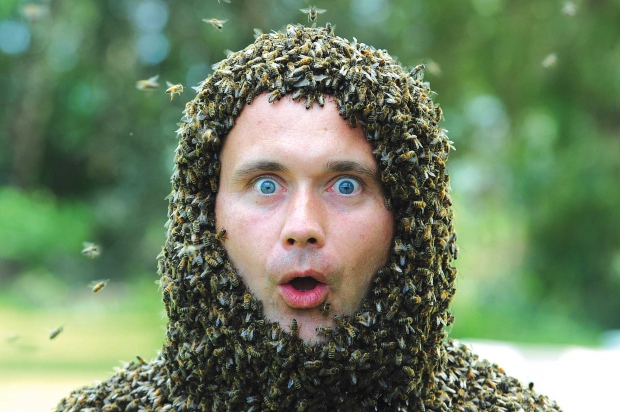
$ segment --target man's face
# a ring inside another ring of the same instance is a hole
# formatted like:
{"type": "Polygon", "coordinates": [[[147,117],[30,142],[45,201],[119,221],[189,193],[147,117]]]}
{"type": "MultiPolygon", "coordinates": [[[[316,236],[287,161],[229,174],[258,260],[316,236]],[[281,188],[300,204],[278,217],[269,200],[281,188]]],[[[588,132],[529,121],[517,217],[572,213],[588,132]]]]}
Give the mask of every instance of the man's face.
{"type": "Polygon", "coordinates": [[[221,152],[220,184],[216,202],[216,224],[218,229],[226,228],[225,248],[232,263],[250,290],[263,304],[266,318],[288,330],[292,320],[297,319],[301,339],[318,341],[315,327],[333,326],[333,314],[351,314],[358,309],[377,270],[387,262],[394,228],[393,216],[386,208],[371,144],[365,140],[361,128],[352,128],[341,118],[333,101],[328,101],[323,109],[315,104],[311,110],[287,97],[271,105],[263,94],[244,109],[226,139],[221,152]],[[328,301],[332,307],[328,316],[323,316],[321,308],[328,301]]]}

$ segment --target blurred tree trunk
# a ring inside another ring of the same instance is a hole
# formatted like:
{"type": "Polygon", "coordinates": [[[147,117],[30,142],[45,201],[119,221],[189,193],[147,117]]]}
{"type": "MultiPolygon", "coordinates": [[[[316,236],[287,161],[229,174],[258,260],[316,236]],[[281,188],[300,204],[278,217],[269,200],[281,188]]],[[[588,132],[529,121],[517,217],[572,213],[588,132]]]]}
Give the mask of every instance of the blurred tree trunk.
{"type": "Polygon", "coordinates": [[[31,188],[39,185],[42,162],[44,155],[46,143],[45,138],[45,131],[50,115],[52,107],[52,93],[50,69],[40,53],[33,53],[23,66],[23,72],[21,72],[23,91],[10,125],[10,138],[13,151],[12,155],[13,163],[12,167],[13,181],[19,188],[31,188]]]}

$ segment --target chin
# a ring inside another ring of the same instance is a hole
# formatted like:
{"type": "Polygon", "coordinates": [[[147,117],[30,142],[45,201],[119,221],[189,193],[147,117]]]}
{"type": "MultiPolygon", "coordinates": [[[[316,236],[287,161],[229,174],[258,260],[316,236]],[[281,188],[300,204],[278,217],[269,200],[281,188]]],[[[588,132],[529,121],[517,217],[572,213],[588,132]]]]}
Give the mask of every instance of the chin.
{"type": "Polygon", "coordinates": [[[274,322],[279,322],[281,329],[291,334],[291,324],[294,318],[297,322],[299,331],[299,338],[309,343],[324,343],[328,341],[327,335],[317,333],[317,328],[334,328],[335,324],[333,317],[335,313],[330,313],[328,317],[323,317],[320,310],[314,309],[295,310],[296,313],[279,313],[274,316],[269,316],[273,314],[266,314],[267,320],[274,322]]]}

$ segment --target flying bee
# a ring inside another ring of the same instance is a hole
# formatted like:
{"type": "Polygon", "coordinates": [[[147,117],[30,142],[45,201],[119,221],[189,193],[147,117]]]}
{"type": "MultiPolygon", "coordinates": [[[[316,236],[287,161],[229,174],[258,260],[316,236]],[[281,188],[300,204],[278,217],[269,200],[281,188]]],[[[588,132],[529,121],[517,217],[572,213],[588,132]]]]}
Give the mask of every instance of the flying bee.
{"type": "Polygon", "coordinates": [[[168,87],[165,92],[170,95],[170,99],[172,100],[174,99],[174,95],[176,94],[180,95],[183,91],[183,85],[181,84],[172,84],[171,82],[167,81],[166,82],[166,83],[168,87]]]}
{"type": "Polygon", "coordinates": [[[102,289],[106,287],[108,282],[109,282],[109,279],[105,279],[107,280],[96,281],[90,282],[92,283],[88,286],[92,288],[92,292],[97,293],[101,291],[102,289]]]}
{"type": "Polygon", "coordinates": [[[49,339],[52,340],[56,338],[64,329],[64,326],[61,326],[55,329],[50,332],[49,339]]]}
{"type": "Polygon", "coordinates": [[[300,9],[301,12],[308,15],[308,21],[311,22],[316,22],[317,20],[318,14],[321,14],[327,11],[324,9],[319,9],[314,6],[312,6],[304,9],[300,9]]]}
{"type": "Polygon", "coordinates": [[[138,80],[136,84],[136,88],[139,90],[144,91],[151,91],[155,90],[159,87],[159,83],[157,81],[160,75],[156,75],[154,76],[144,80],[138,80]]]}
{"type": "Polygon", "coordinates": [[[81,253],[91,259],[97,258],[100,254],[101,252],[99,246],[93,243],[87,242],[83,242],[84,247],[81,253]]]}
{"type": "Polygon", "coordinates": [[[215,28],[219,30],[221,30],[223,29],[223,25],[229,20],[221,20],[214,18],[210,18],[212,19],[202,19],[202,21],[203,21],[210,24],[215,28]]]}

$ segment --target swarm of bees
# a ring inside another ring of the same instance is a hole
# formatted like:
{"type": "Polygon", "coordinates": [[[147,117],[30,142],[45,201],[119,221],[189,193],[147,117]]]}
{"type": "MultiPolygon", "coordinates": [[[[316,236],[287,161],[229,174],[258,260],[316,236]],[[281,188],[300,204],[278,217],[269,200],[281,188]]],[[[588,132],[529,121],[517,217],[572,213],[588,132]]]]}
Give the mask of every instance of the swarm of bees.
{"type": "Polygon", "coordinates": [[[214,65],[214,74],[194,88],[198,95],[186,105],[179,130],[168,210],[167,239],[158,260],[158,272],[168,323],[165,343],[159,356],[150,362],[133,361],[104,382],[74,392],[60,403],[58,411],[103,407],[112,410],[245,410],[252,411],[275,410],[435,410],[440,411],[519,410],[555,411],[558,406],[504,374],[497,366],[481,361],[459,344],[446,341],[445,327],[454,321],[447,308],[454,294],[456,270],[451,264],[457,255],[449,177],[445,165],[453,144],[438,124],[443,112],[433,101],[429,84],[424,82],[422,65],[406,71],[385,51],[335,36],[329,22],[324,29],[289,25],[283,33],[262,33],[254,43],[214,65]],[[302,325],[295,320],[289,326],[270,322],[263,317],[262,305],[242,282],[225,254],[224,243],[231,234],[216,226],[214,210],[218,186],[221,145],[244,106],[261,97],[273,102],[288,95],[309,109],[332,95],[343,121],[360,128],[373,147],[388,205],[394,213],[395,241],[387,264],[378,271],[359,310],[351,315],[335,314],[327,304],[320,309],[323,316],[333,319],[333,326],[317,328],[320,343],[310,344],[297,337],[302,325]]]}

